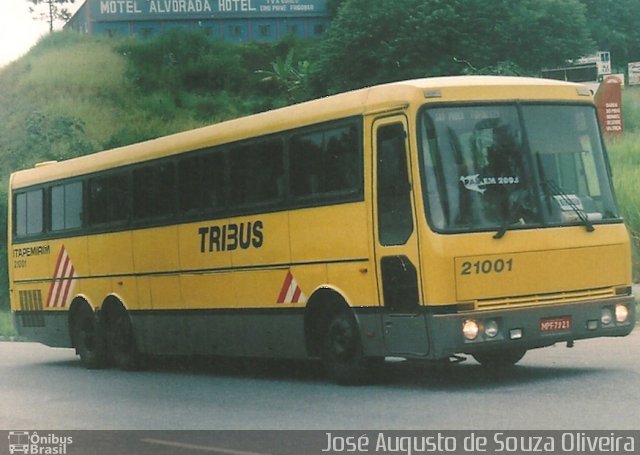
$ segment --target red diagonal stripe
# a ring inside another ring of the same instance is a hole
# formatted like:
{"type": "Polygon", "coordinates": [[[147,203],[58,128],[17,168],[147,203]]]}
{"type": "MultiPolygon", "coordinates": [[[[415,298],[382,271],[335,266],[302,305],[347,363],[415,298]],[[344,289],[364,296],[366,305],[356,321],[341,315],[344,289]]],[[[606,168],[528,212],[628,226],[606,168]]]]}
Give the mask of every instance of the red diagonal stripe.
{"type": "Polygon", "coordinates": [[[65,249],[63,245],[58,256],[55,268],[54,267],[53,279],[50,286],[48,299],[47,303],[47,307],[52,306],[54,293],[54,289],[57,283],[56,279],[58,276],[62,259],[65,253],[65,249]]]}
{"type": "Polygon", "coordinates": [[[54,300],[54,306],[59,306],[60,301],[60,297],[62,290],[65,285],[64,280],[67,275],[67,271],[70,263],[70,259],[68,255],[66,255],[60,276],[54,279],[60,280],[59,286],[58,286],[54,300]]]}
{"type": "Polygon", "coordinates": [[[54,293],[54,289],[57,283],[56,282],[55,278],[54,278],[51,283],[50,285],[47,303],[47,307],[53,306],[52,305],[52,300],[54,293]]]}
{"type": "Polygon", "coordinates": [[[299,299],[302,292],[300,286],[297,286],[294,292],[294,294],[292,298],[292,303],[299,303],[299,299]]]}
{"type": "Polygon", "coordinates": [[[62,297],[62,301],[58,302],[60,307],[64,307],[66,304],[67,298],[72,285],[75,272],[74,266],[71,263],[71,266],[68,277],[66,280],[63,285],[64,289],[62,297]]]}
{"type": "Polygon", "coordinates": [[[284,303],[286,296],[290,286],[293,279],[293,274],[289,271],[286,277],[281,290],[278,298],[277,303],[284,303]]]}

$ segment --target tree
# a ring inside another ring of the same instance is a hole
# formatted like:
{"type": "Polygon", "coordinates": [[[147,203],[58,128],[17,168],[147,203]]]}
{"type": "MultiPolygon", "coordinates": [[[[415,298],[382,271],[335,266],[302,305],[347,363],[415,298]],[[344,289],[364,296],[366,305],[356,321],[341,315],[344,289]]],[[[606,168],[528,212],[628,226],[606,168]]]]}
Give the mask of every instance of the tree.
{"type": "Polygon", "coordinates": [[[596,46],[593,50],[610,51],[613,66],[619,70],[625,70],[627,62],[640,61],[640,13],[640,0],[580,0],[586,7],[586,13],[588,21],[588,27],[596,46]]]}
{"type": "Polygon", "coordinates": [[[523,74],[537,74],[544,66],[554,66],[591,50],[594,44],[589,35],[584,6],[579,0],[425,0],[345,0],[318,50],[318,57],[310,72],[310,84],[316,95],[335,92],[407,78],[468,73],[470,68],[502,73],[506,70],[523,74]]]}
{"type": "Polygon", "coordinates": [[[507,60],[511,60],[533,73],[538,74],[539,70],[545,67],[561,65],[567,60],[589,53],[594,46],[587,23],[586,10],[583,4],[578,0],[518,0],[510,3],[513,9],[513,13],[509,18],[505,32],[505,38],[511,42],[504,50],[507,60]]]}
{"type": "Polygon", "coordinates": [[[326,5],[327,10],[331,18],[335,18],[337,14],[339,9],[346,0],[327,0],[326,5]]]}
{"type": "Polygon", "coordinates": [[[272,82],[279,86],[286,91],[288,102],[293,103],[304,98],[307,82],[309,66],[309,61],[305,60],[294,60],[294,49],[290,49],[285,58],[279,56],[271,64],[271,70],[257,70],[256,73],[263,76],[262,82],[272,82]],[[298,92],[302,92],[299,98],[298,92]]]}
{"type": "Polygon", "coordinates": [[[26,0],[34,6],[29,6],[29,11],[38,19],[48,21],[50,32],[53,32],[54,22],[57,20],[67,21],[72,15],[68,9],[63,6],[66,4],[71,4],[75,3],[75,0],[26,0]]]}
{"type": "Polygon", "coordinates": [[[309,82],[314,93],[318,96],[397,79],[397,60],[394,47],[391,41],[396,38],[398,25],[404,23],[411,6],[419,0],[347,0],[342,3],[332,24],[319,46],[316,59],[309,74],[309,82]]]}

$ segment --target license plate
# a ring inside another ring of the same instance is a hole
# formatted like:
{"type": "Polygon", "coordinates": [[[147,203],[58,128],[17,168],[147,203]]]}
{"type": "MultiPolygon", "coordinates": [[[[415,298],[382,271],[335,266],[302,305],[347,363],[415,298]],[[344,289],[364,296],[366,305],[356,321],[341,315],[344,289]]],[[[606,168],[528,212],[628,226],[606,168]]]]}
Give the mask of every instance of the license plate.
{"type": "Polygon", "coordinates": [[[561,317],[545,318],[540,320],[539,328],[541,332],[552,332],[570,330],[572,323],[571,316],[559,316],[561,317]]]}

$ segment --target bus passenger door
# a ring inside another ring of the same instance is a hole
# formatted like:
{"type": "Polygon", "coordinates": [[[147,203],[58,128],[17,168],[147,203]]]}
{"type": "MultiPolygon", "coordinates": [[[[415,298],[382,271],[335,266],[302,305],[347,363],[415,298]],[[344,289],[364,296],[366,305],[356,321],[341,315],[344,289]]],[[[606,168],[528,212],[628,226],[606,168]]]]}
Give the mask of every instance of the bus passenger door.
{"type": "Polygon", "coordinates": [[[373,128],[373,138],[375,163],[374,176],[374,239],[379,298],[383,305],[383,326],[386,348],[390,354],[399,354],[427,355],[429,346],[424,314],[421,310],[422,293],[420,281],[418,243],[410,167],[407,119],[403,116],[394,116],[375,121],[373,128]]]}

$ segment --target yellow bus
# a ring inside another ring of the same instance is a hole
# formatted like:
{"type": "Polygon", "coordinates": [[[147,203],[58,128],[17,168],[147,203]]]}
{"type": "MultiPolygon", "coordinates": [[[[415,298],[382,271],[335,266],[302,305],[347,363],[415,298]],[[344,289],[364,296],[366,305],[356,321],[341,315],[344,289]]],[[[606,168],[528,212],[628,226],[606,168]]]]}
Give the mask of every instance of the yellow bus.
{"type": "Polygon", "coordinates": [[[517,363],[527,350],[581,339],[629,334],[635,325],[629,236],[616,206],[609,166],[590,90],[581,85],[544,79],[463,76],[413,80],[371,87],[57,163],[46,163],[11,175],[9,237],[11,305],[19,334],[51,346],[74,347],[87,368],[113,365],[131,369],[140,355],[184,355],[321,358],[330,376],[340,382],[362,381],[386,357],[441,360],[470,355],[483,364],[496,367],[517,363]]]}

